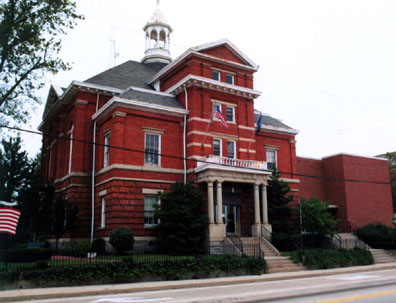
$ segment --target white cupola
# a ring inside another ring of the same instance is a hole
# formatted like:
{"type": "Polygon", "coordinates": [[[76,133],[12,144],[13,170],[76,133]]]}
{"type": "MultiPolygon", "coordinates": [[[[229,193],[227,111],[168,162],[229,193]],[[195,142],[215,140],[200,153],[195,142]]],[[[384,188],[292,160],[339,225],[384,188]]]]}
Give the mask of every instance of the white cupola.
{"type": "Polygon", "coordinates": [[[172,61],[169,50],[170,46],[170,33],[173,31],[171,27],[167,22],[163,14],[159,9],[159,0],[157,0],[157,7],[155,11],[143,29],[145,32],[145,55],[143,59],[142,58],[142,63],[150,63],[159,62],[168,64],[172,61]]]}

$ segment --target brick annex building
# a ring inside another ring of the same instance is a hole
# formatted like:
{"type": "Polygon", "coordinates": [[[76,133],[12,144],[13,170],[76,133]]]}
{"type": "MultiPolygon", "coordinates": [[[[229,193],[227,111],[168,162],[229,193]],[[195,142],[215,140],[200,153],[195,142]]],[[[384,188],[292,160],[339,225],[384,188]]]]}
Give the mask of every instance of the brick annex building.
{"type": "Polygon", "coordinates": [[[171,184],[178,181],[194,180],[205,196],[203,208],[207,210],[208,218],[207,237],[209,241],[223,241],[227,235],[261,236],[263,229],[271,230],[268,214],[266,187],[273,169],[277,168],[281,173],[281,178],[290,185],[297,203],[301,194],[308,197],[314,194],[338,207],[336,214],[341,220],[341,228],[346,229],[349,220],[358,226],[377,221],[390,224],[393,215],[390,186],[382,183],[390,182],[387,161],[342,155],[321,160],[297,158],[295,137],[298,131],[269,116],[262,115],[254,110],[254,101],[261,93],[255,90],[253,76],[259,67],[227,39],[191,48],[173,61],[169,53],[171,29],[158,8],[144,28],[146,39],[146,50],[142,62],[128,61],[82,82],[74,80],[66,89],[53,85],[50,89],[40,129],[43,133],[42,174],[45,180],[55,186],[57,195],[79,205],[78,227],[70,236],[75,238],[108,237],[110,231],[122,225],[133,229],[137,241],[148,240],[155,236],[156,221],[153,205],[160,203],[157,193],[169,190],[171,184]],[[375,183],[348,182],[344,179],[366,179],[375,183]],[[261,122],[261,130],[257,131],[258,118],[261,122]],[[217,112],[223,116],[227,126],[222,122],[217,112]]]}

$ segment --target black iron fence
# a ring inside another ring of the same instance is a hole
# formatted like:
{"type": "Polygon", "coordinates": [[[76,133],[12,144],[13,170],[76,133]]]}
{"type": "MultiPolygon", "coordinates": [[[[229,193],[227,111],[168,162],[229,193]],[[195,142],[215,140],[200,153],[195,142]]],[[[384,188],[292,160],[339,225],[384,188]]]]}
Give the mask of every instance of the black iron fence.
{"type": "MultiPolygon", "coordinates": [[[[156,246],[138,247],[134,248],[133,250],[123,254],[118,254],[114,249],[109,248],[102,254],[74,248],[64,248],[60,249],[44,248],[34,248],[16,249],[0,250],[0,270],[15,269],[25,269],[36,268],[86,266],[108,262],[136,262],[141,263],[164,262],[176,260],[190,259],[199,256],[202,258],[210,258],[214,255],[232,254],[240,256],[241,252],[234,244],[221,243],[205,243],[202,247],[201,253],[197,255],[174,255],[161,252],[156,246]]],[[[259,244],[246,244],[244,247],[244,254],[250,257],[259,258],[263,256],[259,244]]]]}

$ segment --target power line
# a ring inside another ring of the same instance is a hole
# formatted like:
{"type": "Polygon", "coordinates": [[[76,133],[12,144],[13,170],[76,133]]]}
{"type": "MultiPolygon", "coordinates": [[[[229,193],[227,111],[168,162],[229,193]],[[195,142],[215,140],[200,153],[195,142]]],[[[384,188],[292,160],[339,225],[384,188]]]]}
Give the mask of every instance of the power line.
{"type": "MultiPolygon", "coordinates": [[[[390,182],[373,181],[365,180],[354,179],[334,178],[326,177],[306,174],[296,173],[290,172],[278,171],[279,174],[290,175],[288,176],[295,177],[293,176],[320,179],[331,181],[353,182],[360,183],[380,184],[385,185],[389,185],[392,183],[390,182]]],[[[48,137],[52,139],[58,139],[76,142],[88,144],[103,147],[107,146],[109,148],[116,149],[133,152],[145,154],[147,152],[144,150],[134,149],[117,146],[104,144],[91,141],[67,137],[63,136],[49,135],[48,137]]],[[[166,154],[158,153],[159,156],[173,159],[191,161],[197,163],[209,163],[203,160],[185,158],[181,156],[170,155],[166,154]]],[[[5,128],[18,131],[30,133],[43,136],[41,132],[2,125],[0,123],[0,128],[5,128]]],[[[217,163],[215,164],[224,167],[236,167],[231,165],[217,163]]],[[[262,171],[261,169],[255,168],[249,168],[250,170],[257,171],[262,171]]]]}

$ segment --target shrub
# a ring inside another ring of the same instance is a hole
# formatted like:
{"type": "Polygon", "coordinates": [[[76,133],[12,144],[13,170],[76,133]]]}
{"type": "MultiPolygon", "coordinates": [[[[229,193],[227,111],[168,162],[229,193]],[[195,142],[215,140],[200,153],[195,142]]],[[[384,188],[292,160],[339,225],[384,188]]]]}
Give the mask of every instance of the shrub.
{"type": "Polygon", "coordinates": [[[90,241],[72,241],[74,242],[69,242],[65,243],[64,248],[60,249],[59,253],[66,256],[81,257],[86,257],[88,252],[90,251],[90,245],[91,247],[90,241]]]}
{"type": "Polygon", "coordinates": [[[52,251],[51,249],[43,248],[31,248],[33,249],[25,248],[17,248],[13,249],[3,250],[0,254],[5,262],[11,263],[24,262],[32,262],[42,260],[48,260],[50,259],[52,255],[52,251]]]}
{"type": "Polygon", "coordinates": [[[355,248],[352,250],[346,250],[342,249],[336,250],[328,250],[314,249],[310,250],[300,251],[291,252],[290,258],[296,262],[302,263],[309,269],[323,269],[343,267],[363,265],[369,265],[374,263],[374,260],[370,252],[359,248],[355,248]]]}
{"type": "Polygon", "coordinates": [[[110,232],[109,236],[109,240],[110,244],[114,247],[117,252],[117,253],[122,254],[133,249],[134,241],[134,235],[132,230],[128,228],[124,227],[118,227],[117,229],[110,232]]]}
{"type": "Polygon", "coordinates": [[[94,252],[98,254],[98,255],[102,255],[105,254],[106,250],[106,243],[104,239],[102,238],[95,238],[91,245],[91,252],[94,252]]]}
{"type": "Polygon", "coordinates": [[[370,246],[374,248],[395,249],[396,241],[396,233],[394,228],[380,223],[375,224],[370,224],[356,230],[356,233],[359,238],[370,246]]]}

